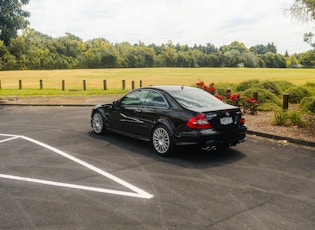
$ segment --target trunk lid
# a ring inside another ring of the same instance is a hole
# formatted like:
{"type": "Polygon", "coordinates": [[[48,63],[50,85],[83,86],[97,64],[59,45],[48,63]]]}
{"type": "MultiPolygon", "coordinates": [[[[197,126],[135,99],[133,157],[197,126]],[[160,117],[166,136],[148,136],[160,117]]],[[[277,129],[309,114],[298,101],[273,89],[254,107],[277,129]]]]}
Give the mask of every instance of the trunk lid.
{"type": "Polygon", "coordinates": [[[231,129],[239,126],[242,117],[242,113],[240,109],[240,108],[235,107],[233,108],[228,108],[220,110],[209,111],[204,113],[207,118],[208,122],[211,124],[214,129],[218,130],[231,129]]]}

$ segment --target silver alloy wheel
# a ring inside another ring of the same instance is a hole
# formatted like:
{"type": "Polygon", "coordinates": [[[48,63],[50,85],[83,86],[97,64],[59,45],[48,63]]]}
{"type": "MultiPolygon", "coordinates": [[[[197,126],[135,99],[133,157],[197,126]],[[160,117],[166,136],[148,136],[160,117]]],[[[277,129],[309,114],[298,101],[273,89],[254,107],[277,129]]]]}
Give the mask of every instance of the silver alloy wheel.
{"type": "Polygon", "coordinates": [[[153,145],[155,149],[158,153],[162,155],[166,153],[169,149],[171,144],[171,141],[168,133],[166,129],[162,127],[158,127],[158,128],[154,130],[153,137],[152,139],[153,145]]]}
{"type": "Polygon", "coordinates": [[[104,126],[104,124],[102,116],[101,117],[100,113],[97,112],[93,115],[92,124],[94,132],[98,134],[102,133],[104,126]]]}

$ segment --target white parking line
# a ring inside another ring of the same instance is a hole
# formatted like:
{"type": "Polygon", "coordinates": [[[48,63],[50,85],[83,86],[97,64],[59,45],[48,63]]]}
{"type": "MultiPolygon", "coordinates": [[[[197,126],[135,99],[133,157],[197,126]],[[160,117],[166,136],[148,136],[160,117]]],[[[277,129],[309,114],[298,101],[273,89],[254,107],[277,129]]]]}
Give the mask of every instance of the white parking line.
{"type": "MultiPolygon", "coordinates": [[[[1,143],[15,139],[20,138],[16,136],[3,140],[1,140],[0,143],[1,143]]],[[[1,134],[0,133],[0,135],[1,135],[1,134]]]]}
{"type": "Polygon", "coordinates": [[[108,193],[112,194],[142,198],[149,199],[153,198],[153,195],[148,193],[143,190],[138,188],[123,180],[94,166],[81,160],[66,153],[60,150],[46,144],[25,136],[14,135],[8,134],[0,134],[0,136],[11,137],[0,142],[1,143],[5,141],[13,140],[19,138],[23,139],[30,142],[43,147],[52,151],[60,155],[81,165],[103,176],[108,178],[125,187],[133,191],[134,192],[127,192],[100,188],[84,186],[72,184],[43,180],[36,179],[24,177],[20,177],[9,175],[4,174],[0,174],[0,178],[15,180],[28,182],[44,184],[49,185],[86,190],[104,193],[108,193]]]}

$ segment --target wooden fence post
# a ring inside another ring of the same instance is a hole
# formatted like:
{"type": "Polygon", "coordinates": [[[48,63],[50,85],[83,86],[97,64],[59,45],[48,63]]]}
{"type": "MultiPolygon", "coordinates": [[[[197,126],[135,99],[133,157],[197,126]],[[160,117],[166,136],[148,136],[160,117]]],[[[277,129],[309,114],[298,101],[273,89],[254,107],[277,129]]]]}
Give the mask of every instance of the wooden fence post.
{"type": "Polygon", "coordinates": [[[40,80],[40,89],[43,89],[43,80],[40,80]]]}
{"type": "Polygon", "coordinates": [[[140,80],[140,87],[142,87],[142,80],[140,80]]]}
{"type": "Polygon", "coordinates": [[[135,83],[136,82],[132,81],[132,91],[135,87],[135,83]]]}
{"type": "Polygon", "coordinates": [[[107,81],[105,80],[103,80],[103,86],[104,90],[107,90],[107,81]]]}
{"type": "Polygon", "coordinates": [[[1,79],[0,81],[0,91],[2,87],[1,84],[1,79]]]}
{"type": "Polygon", "coordinates": [[[125,80],[122,80],[122,89],[125,90],[126,83],[125,80]]]}
{"type": "Polygon", "coordinates": [[[62,91],[65,91],[65,80],[62,80],[62,91]]]}
{"type": "Polygon", "coordinates": [[[258,100],[258,93],[259,92],[255,91],[253,93],[253,97],[257,102],[258,100]]]}
{"type": "Polygon", "coordinates": [[[231,98],[231,89],[227,89],[226,94],[226,98],[229,99],[231,98]]]}
{"type": "Polygon", "coordinates": [[[83,80],[83,89],[85,92],[86,88],[86,80],[83,80]]]}
{"type": "Polygon", "coordinates": [[[283,110],[287,110],[288,109],[289,99],[289,95],[283,95],[283,110]]]}
{"type": "Polygon", "coordinates": [[[22,88],[22,80],[19,80],[19,90],[23,89],[22,88]]]}

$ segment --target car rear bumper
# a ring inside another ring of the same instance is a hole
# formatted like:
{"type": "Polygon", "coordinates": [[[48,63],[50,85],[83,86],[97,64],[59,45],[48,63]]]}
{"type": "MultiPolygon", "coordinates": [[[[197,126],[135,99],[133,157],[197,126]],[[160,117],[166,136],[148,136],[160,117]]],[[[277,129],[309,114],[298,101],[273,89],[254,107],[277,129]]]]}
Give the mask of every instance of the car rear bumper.
{"type": "Polygon", "coordinates": [[[221,147],[225,147],[234,146],[239,143],[244,142],[246,136],[247,128],[246,126],[242,126],[234,129],[222,130],[217,131],[213,130],[198,130],[190,132],[181,133],[178,137],[176,143],[178,145],[187,145],[191,144],[198,145],[203,148],[208,149],[215,149],[221,147]]]}

